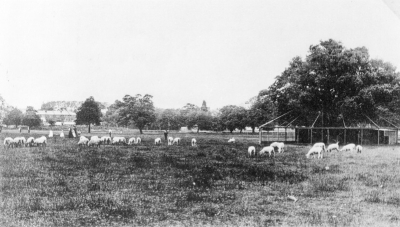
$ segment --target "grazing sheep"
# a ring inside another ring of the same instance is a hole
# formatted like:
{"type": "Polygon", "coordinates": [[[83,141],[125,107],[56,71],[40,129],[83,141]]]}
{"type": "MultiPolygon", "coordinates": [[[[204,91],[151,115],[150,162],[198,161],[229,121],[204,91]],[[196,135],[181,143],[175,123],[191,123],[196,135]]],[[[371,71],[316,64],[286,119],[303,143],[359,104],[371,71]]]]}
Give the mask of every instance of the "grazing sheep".
{"type": "Polygon", "coordinates": [[[17,137],[15,138],[14,139],[14,146],[19,146],[23,147],[21,146],[26,146],[26,139],[23,137],[17,137]]]}
{"type": "Polygon", "coordinates": [[[172,145],[174,139],[172,138],[174,137],[168,137],[168,145],[172,145]]]}
{"type": "Polygon", "coordinates": [[[192,148],[193,147],[197,146],[197,142],[195,138],[192,138],[191,143],[192,148]]]}
{"type": "Polygon", "coordinates": [[[312,146],[315,147],[319,147],[323,148],[323,151],[326,151],[326,148],[324,143],[323,142],[319,142],[317,143],[316,143],[312,146]]]}
{"type": "Polygon", "coordinates": [[[266,146],[268,147],[265,147],[261,150],[260,150],[259,154],[260,156],[265,154],[265,152],[268,152],[269,154],[269,158],[271,155],[271,153],[273,153],[275,157],[275,151],[274,147],[270,146],[266,146]]]}
{"type": "Polygon", "coordinates": [[[111,142],[111,137],[107,136],[104,136],[100,138],[101,142],[104,144],[110,144],[111,142]]]}
{"type": "Polygon", "coordinates": [[[338,146],[339,142],[336,143],[332,144],[330,144],[329,147],[328,145],[327,152],[331,152],[333,150],[339,151],[339,144],[338,146]]]}
{"type": "Polygon", "coordinates": [[[357,153],[361,153],[363,148],[362,147],[361,145],[357,145],[356,148],[357,153]]]}
{"type": "Polygon", "coordinates": [[[129,139],[128,144],[129,145],[137,144],[136,143],[136,139],[137,138],[133,137],[129,139]]]}
{"type": "Polygon", "coordinates": [[[235,143],[235,138],[232,138],[228,140],[228,143],[235,143]]]}
{"type": "Polygon", "coordinates": [[[94,146],[100,147],[101,141],[101,139],[97,136],[92,136],[90,140],[87,144],[89,147],[94,146]]]}
{"type": "Polygon", "coordinates": [[[317,157],[321,159],[323,158],[323,154],[324,148],[322,146],[318,146],[316,147],[312,147],[306,155],[307,158],[310,158],[310,155],[313,155],[314,158],[316,157],[314,155],[316,154],[319,156],[317,157]]]}
{"type": "Polygon", "coordinates": [[[161,138],[156,138],[155,141],[155,145],[161,144],[161,138]]]}
{"type": "Polygon", "coordinates": [[[78,143],[79,146],[87,146],[89,141],[89,139],[84,136],[80,136],[80,139],[78,143]]]}
{"type": "Polygon", "coordinates": [[[339,151],[350,151],[355,150],[356,147],[355,144],[351,143],[352,144],[348,144],[342,147],[343,148],[339,151]]]}
{"type": "Polygon", "coordinates": [[[135,141],[135,144],[141,144],[141,138],[139,137],[137,137],[135,141]]]}
{"type": "Polygon", "coordinates": [[[248,151],[249,157],[254,156],[255,156],[256,150],[254,146],[250,146],[248,149],[248,151]]]}
{"type": "Polygon", "coordinates": [[[53,132],[54,131],[50,130],[49,135],[48,137],[51,138],[53,137],[53,132]]]}
{"type": "Polygon", "coordinates": [[[41,136],[43,137],[37,138],[34,140],[34,144],[37,146],[46,146],[47,144],[47,138],[45,136],[41,136]]]}
{"type": "Polygon", "coordinates": [[[178,137],[174,139],[172,143],[172,145],[177,144],[178,146],[181,142],[181,139],[178,137]]]}
{"type": "Polygon", "coordinates": [[[4,140],[4,147],[6,147],[7,145],[8,148],[13,146],[14,140],[10,137],[6,137],[4,140]]]}
{"type": "Polygon", "coordinates": [[[30,147],[34,145],[34,137],[30,137],[27,139],[26,146],[28,146],[30,147]]]}
{"type": "Polygon", "coordinates": [[[283,152],[284,147],[284,143],[276,142],[272,142],[270,146],[277,150],[279,154],[280,153],[283,152]]]}
{"type": "Polygon", "coordinates": [[[122,144],[126,144],[126,138],[124,137],[113,137],[113,139],[112,144],[116,144],[120,145],[122,144]]]}

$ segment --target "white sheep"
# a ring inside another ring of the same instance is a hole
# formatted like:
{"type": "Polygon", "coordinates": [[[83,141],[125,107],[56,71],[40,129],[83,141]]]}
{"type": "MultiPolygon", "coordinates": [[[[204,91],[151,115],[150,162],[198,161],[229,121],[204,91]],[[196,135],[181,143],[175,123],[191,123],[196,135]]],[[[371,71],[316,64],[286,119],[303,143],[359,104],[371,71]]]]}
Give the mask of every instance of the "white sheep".
{"type": "Polygon", "coordinates": [[[6,137],[4,140],[4,147],[6,147],[7,145],[8,148],[13,146],[14,140],[10,137],[6,137]]]}
{"type": "Polygon", "coordinates": [[[195,138],[192,138],[191,143],[192,148],[193,147],[197,146],[197,142],[195,138]]]}
{"type": "Polygon", "coordinates": [[[161,138],[156,138],[155,141],[155,145],[161,144],[161,138]]]}
{"type": "Polygon", "coordinates": [[[312,146],[315,147],[320,147],[324,150],[322,151],[326,151],[326,148],[324,143],[323,142],[319,142],[317,143],[316,143],[312,146]]]}
{"type": "Polygon", "coordinates": [[[44,136],[40,136],[42,137],[37,138],[34,140],[34,144],[37,146],[46,146],[47,144],[47,138],[44,136]]]}
{"type": "Polygon", "coordinates": [[[261,151],[260,149],[259,155],[261,156],[265,154],[267,151],[269,154],[269,158],[273,152],[274,156],[275,156],[275,148],[271,146],[266,146],[268,147],[264,147],[261,151]]]}
{"type": "Polygon", "coordinates": [[[79,146],[87,146],[89,141],[89,139],[84,136],[80,136],[80,139],[78,143],[79,146]]]}
{"type": "Polygon", "coordinates": [[[60,134],[60,137],[63,138],[65,137],[63,130],[60,134]]]}
{"type": "Polygon", "coordinates": [[[101,143],[101,139],[97,136],[92,136],[90,140],[87,144],[89,147],[94,146],[95,146],[99,147],[101,143]]]}
{"type": "Polygon", "coordinates": [[[232,137],[232,138],[228,140],[228,143],[235,143],[235,138],[232,137]]]}
{"type": "Polygon", "coordinates": [[[100,138],[101,142],[104,144],[110,144],[111,142],[111,137],[107,136],[104,136],[100,138]]]}
{"type": "Polygon", "coordinates": [[[255,156],[255,154],[256,150],[254,146],[250,146],[248,149],[248,151],[249,157],[254,156],[255,156]]]}
{"type": "Polygon", "coordinates": [[[333,150],[339,151],[339,144],[338,146],[339,142],[336,143],[332,144],[330,144],[329,147],[328,145],[327,152],[331,152],[333,150]]]}
{"type": "Polygon", "coordinates": [[[141,144],[141,138],[139,137],[137,137],[135,141],[135,144],[141,144]]]}
{"type": "Polygon", "coordinates": [[[168,137],[168,145],[172,145],[174,138],[172,137],[168,137]]]}
{"type": "Polygon", "coordinates": [[[342,147],[343,148],[339,151],[351,151],[355,150],[356,147],[355,144],[351,143],[352,144],[348,144],[342,147]]]}
{"type": "Polygon", "coordinates": [[[181,142],[181,140],[178,136],[176,139],[175,137],[172,143],[172,145],[177,144],[178,146],[181,142]]]}
{"type": "Polygon", "coordinates": [[[363,148],[362,147],[361,145],[357,145],[356,148],[357,153],[361,153],[363,148]]]}
{"type": "Polygon", "coordinates": [[[284,152],[284,143],[282,142],[278,144],[278,148],[280,152],[278,153],[283,152],[284,152]]]}
{"type": "Polygon", "coordinates": [[[126,144],[126,138],[124,137],[113,137],[112,145],[113,144],[120,144],[118,145],[122,144],[126,144]]]}
{"type": "Polygon", "coordinates": [[[323,154],[324,148],[322,146],[318,146],[316,147],[312,147],[306,155],[307,158],[310,158],[310,155],[313,155],[314,158],[316,157],[314,155],[316,154],[319,156],[317,157],[321,159],[323,158],[323,154]]]}
{"type": "Polygon", "coordinates": [[[50,130],[48,137],[51,138],[53,137],[53,132],[54,131],[50,130]]]}
{"type": "Polygon", "coordinates": [[[22,140],[21,142],[20,137],[16,137],[13,139],[13,143],[12,143],[14,147],[22,146],[22,140]]]}
{"type": "Polygon", "coordinates": [[[26,142],[26,146],[29,146],[30,147],[34,145],[34,137],[29,137],[26,142]]]}
{"type": "Polygon", "coordinates": [[[134,137],[130,138],[128,141],[128,145],[131,145],[136,144],[136,138],[134,137]]]}
{"type": "Polygon", "coordinates": [[[284,146],[284,144],[279,142],[274,142],[270,144],[271,147],[275,147],[273,148],[275,149],[279,152],[277,153],[281,153],[284,146]]]}

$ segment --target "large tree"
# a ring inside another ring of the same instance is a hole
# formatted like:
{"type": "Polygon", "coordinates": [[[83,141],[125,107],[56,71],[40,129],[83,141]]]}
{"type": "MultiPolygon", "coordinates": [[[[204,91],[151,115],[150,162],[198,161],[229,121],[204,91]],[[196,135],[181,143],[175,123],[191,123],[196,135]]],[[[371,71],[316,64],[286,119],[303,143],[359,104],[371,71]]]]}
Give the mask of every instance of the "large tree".
{"type": "Polygon", "coordinates": [[[154,105],[152,101],[152,96],[147,94],[142,97],[139,93],[135,97],[128,95],[124,96],[119,109],[119,115],[118,122],[125,125],[134,124],[139,129],[141,134],[144,127],[149,125],[156,120],[155,114],[155,110],[154,105]]]}
{"type": "Polygon", "coordinates": [[[224,106],[220,111],[221,113],[220,118],[221,120],[224,124],[227,129],[232,133],[235,129],[239,129],[241,133],[241,131],[247,126],[247,113],[246,108],[233,105],[227,105],[229,106],[224,106]]]}
{"type": "Polygon", "coordinates": [[[29,128],[36,127],[40,126],[41,122],[42,122],[40,118],[36,113],[37,112],[32,106],[28,106],[26,110],[26,113],[23,115],[22,124],[31,127],[29,128]]]}
{"type": "Polygon", "coordinates": [[[159,126],[163,129],[179,130],[181,127],[185,125],[184,117],[182,116],[180,111],[179,110],[171,109],[165,109],[160,115],[158,120],[159,124],[159,126]]]}
{"type": "Polygon", "coordinates": [[[317,124],[327,126],[341,126],[344,122],[348,126],[368,121],[366,117],[377,118],[380,109],[386,109],[399,92],[399,73],[388,63],[369,59],[368,51],[364,46],[353,49],[347,49],[339,42],[332,40],[322,41],[317,45],[310,46],[309,53],[303,61],[300,57],[295,57],[281,75],[277,76],[274,84],[270,86],[268,94],[277,107],[278,114],[282,114],[291,110],[293,111],[281,120],[286,121],[299,117],[296,124],[311,125],[316,116],[321,115],[317,124]]]}
{"type": "Polygon", "coordinates": [[[251,105],[247,111],[247,126],[251,127],[253,133],[255,132],[255,128],[265,123],[275,117],[276,113],[276,109],[271,99],[268,95],[268,91],[267,90],[263,90],[259,92],[258,96],[254,97],[247,102],[251,105]]]}
{"type": "Polygon", "coordinates": [[[15,125],[17,128],[19,124],[20,125],[23,118],[23,113],[19,109],[15,108],[13,109],[7,113],[3,121],[4,124],[7,125],[15,125]]]}
{"type": "Polygon", "coordinates": [[[212,118],[211,113],[205,111],[201,109],[197,109],[189,112],[186,117],[186,122],[189,129],[194,127],[197,126],[197,132],[198,134],[200,130],[210,130],[212,127],[212,118]]]}
{"type": "Polygon", "coordinates": [[[76,124],[80,125],[81,124],[88,125],[88,133],[90,133],[90,125],[92,124],[99,125],[100,123],[100,119],[102,115],[99,105],[94,99],[91,95],[79,108],[76,114],[76,121],[75,119],[76,124]]]}

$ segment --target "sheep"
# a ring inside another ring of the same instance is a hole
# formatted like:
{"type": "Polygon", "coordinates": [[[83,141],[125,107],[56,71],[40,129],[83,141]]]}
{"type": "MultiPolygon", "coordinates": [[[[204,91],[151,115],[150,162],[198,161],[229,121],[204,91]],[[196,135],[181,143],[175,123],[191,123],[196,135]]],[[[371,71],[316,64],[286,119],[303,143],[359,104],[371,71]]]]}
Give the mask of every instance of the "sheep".
{"type": "Polygon", "coordinates": [[[139,137],[137,137],[135,141],[135,144],[141,144],[141,138],[139,137]]]}
{"type": "Polygon", "coordinates": [[[235,143],[235,138],[232,137],[232,138],[228,140],[228,143],[235,143]]]}
{"type": "Polygon", "coordinates": [[[21,146],[21,147],[26,145],[26,139],[23,137],[17,137],[15,138],[14,139],[14,145],[17,146],[21,146]]]}
{"type": "Polygon", "coordinates": [[[84,136],[80,136],[80,139],[78,143],[78,146],[87,146],[89,141],[89,139],[88,139],[84,136]]]}
{"type": "Polygon", "coordinates": [[[122,144],[126,144],[126,140],[125,137],[113,137],[112,145],[113,144],[120,144],[118,145],[122,144]]]}
{"type": "Polygon", "coordinates": [[[53,137],[53,132],[54,131],[50,130],[48,137],[51,138],[53,137]]]}
{"type": "Polygon", "coordinates": [[[318,158],[322,159],[323,158],[323,154],[324,148],[322,146],[318,146],[316,147],[312,147],[306,155],[307,158],[310,158],[310,155],[313,155],[314,158],[316,157],[314,155],[317,154],[318,155],[317,159],[318,158]]]}
{"type": "Polygon", "coordinates": [[[278,152],[279,153],[283,152],[284,147],[284,143],[276,142],[274,142],[269,145],[272,147],[274,147],[275,150],[275,147],[278,152]]]}
{"type": "Polygon", "coordinates": [[[64,138],[65,136],[63,130],[60,134],[60,138],[64,138]]]}
{"type": "Polygon", "coordinates": [[[172,138],[174,137],[168,137],[168,145],[172,145],[174,139],[172,138]]]}
{"type": "Polygon", "coordinates": [[[28,146],[30,147],[34,145],[34,137],[30,137],[27,139],[26,146],[28,146]]]}
{"type": "Polygon", "coordinates": [[[357,145],[356,148],[357,153],[361,153],[362,151],[362,146],[361,145],[357,145]]]}
{"type": "Polygon", "coordinates": [[[248,151],[249,157],[254,156],[255,156],[255,153],[256,151],[254,146],[250,146],[248,149],[248,151]]]}
{"type": "Polygon", "coordinates": [[[155,145],[161,144],[161,138],[156,138],[155,141],[155,145]]]}
{"type": "Polygon", "coordinates": [[[12,148],[14,141],[11,137],[6,137],[4,140],[4,149],[7,145],[8,149],[11,145],[12,148]]]}
{"type": "Polygon", "coordinates": [[[111,137],[107,136],[104,136],[100,138],[101,142],[104,144],[110,144],[111,142],[111,137]]]}
{"type": "Polygon", "coordinates": [[[275,157],[275,151],[274,147],[270,146],[266,146],[268,147],[265,147],[261,150],[260,150],[259,154],[260,156],[264,154],[266,153],[264,152],[268,152],[269,154],[269,156],[270,158],[272,151],[275,157]]]}
{"type": "Polygon", "coordinates": [[[339,144],[338,146],[339,142],[332,144],[329,145],[326,151],[329,152],[331,152],[333,150],[339,151],[339,144]]]}
{"type": "Polygon", "coordinates": [[[315,147],[320,147],[324,150],[322,151],[326,151],[326,148],[324,143],[323,142],[319,142],[317,143],[316,143],[312,146],[315,147]]]}
{"type": "Polygon", "coordinates": [[[128,145],[131,145],[136,144],[136,138],[134,137],[130,138],[128,141],[128,145]]]}
{"type": "Polygon", "coordinates": [[[172,143],[172,145],[177,144],[178,146],[181,142],[181,140],[178,136],[176,139],[175,137],[172,143]]]}
{"type": "Polygon", "coordinates": [[[356,147],[355,144],[351,143],[352,144],[348,144],[342,147],[343,148],[339,151],[350,151],[355,150],[356,147]]]}
{"type": "Polygon", "coordinates": [[[101,143],[101,139],[97,136],[92,136],[90,140],[87,144],[89,147],[94,146],[95,146],[99,147],[101,143]]]}
{"type": "Polygon", "coordinates": [[[37,138],[34,140],[34,144],[37,146],[46,146],[47,144],[47,138],[44,136],[37,138]]]}
{"type": "Polygon", "coordinates": [[[191,143],[192,147],[193,147],[197,146],[197,142],[195,138],[192,138],[191,143]]]}

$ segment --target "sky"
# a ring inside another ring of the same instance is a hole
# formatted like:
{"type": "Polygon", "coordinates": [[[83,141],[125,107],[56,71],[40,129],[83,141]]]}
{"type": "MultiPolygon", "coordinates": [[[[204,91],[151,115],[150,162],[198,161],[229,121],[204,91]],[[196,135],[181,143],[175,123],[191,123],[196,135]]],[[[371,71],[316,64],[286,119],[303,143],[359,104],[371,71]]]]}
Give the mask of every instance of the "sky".
{"type": "Polygon", "coordinates": [[[274,82],[275,77],[283,72],[293,57],[299,56],[303,58],[308,54],[309,45],[316,45],[323,40],[333,39],[341,42],[346,48],[367,47],[371,58],[378,58],[391,63],[400,70],[400,18],[395,14],[400,12],[387,7],[396,5],[393,0],[282,0],[278,1],[226,0],[208,0],[196,1],[188,0],[154,1],[150,0],[120,1],[106,1],[102,0],[86,1],[67,0],[53,1],[10,1],[0,1],[0,94],[9,105],[21,108],[32,106],[39,109],[42,103],[50,101],[83,101],[92,95],[96,101],[112,103],[126,95],[152,94],[155,106],[161,108],[182,108],[187,102],[201,106],[203,99],[212,110],[227,105],[243,105],[261,90],[266,89],[274,82]]]}

